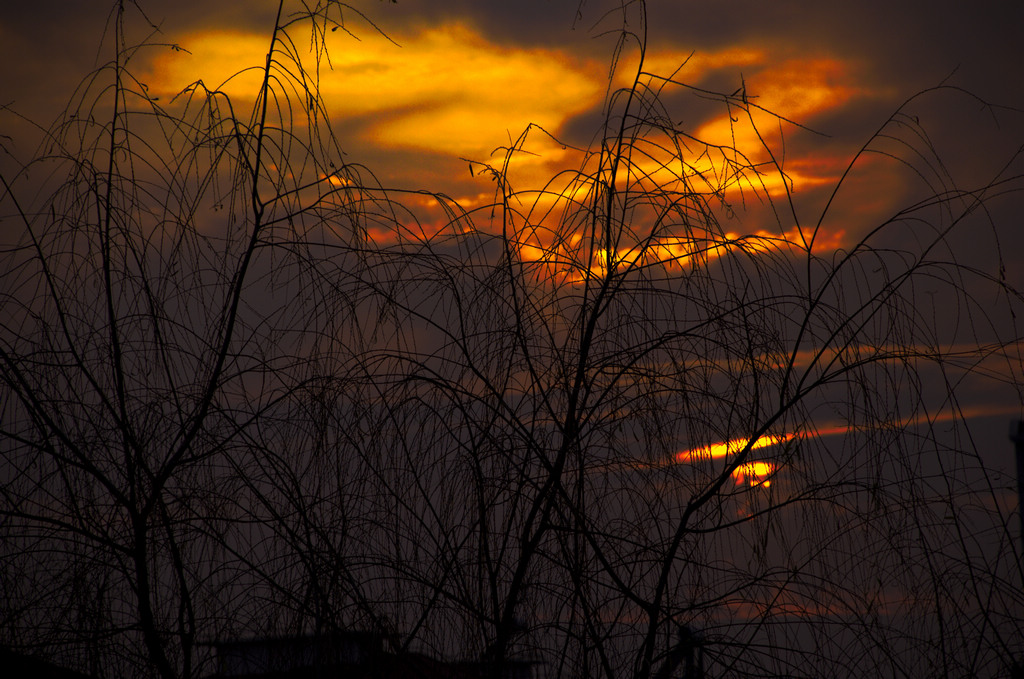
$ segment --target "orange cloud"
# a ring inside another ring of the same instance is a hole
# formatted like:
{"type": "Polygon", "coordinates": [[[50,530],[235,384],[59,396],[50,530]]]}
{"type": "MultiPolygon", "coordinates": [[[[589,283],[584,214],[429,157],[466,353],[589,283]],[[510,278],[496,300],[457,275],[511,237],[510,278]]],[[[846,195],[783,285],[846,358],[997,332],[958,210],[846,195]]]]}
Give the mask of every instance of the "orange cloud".
{"type": "Polygon", "coordinates": [[[745,83],[748,101],[758,107],[750,109],[754,127],[746,117],[722,115],[700,127],[695,136],[706,142],[730,146],[734,144],[740,150],[756,151],[761,145],[757,131],[763,136],[775,138],[778,128],[777,115],[798,123],[805,123],[815,115],[840,107],[862,91],[849,83],[850,76],[844,63],[836,59],[827,58],[791,59],[778,65],[767,65],[759,72],[747,79],[745,83]]]}
{"type": "MultiPolygon", "coordinates": [[[[785,178],[772,168],[764,167],[772,159],[763,146],[767,143],[782,162],[780,117],[805,125],[815,116],[842,106],[864,90],[852,85],[848,64],[831,57],[798,58],[772,63],[768,52],[757,48],[740,46],[714,52],[694,53],[666,50],[647,54],[643,71],[697,86],[711,71],[725,69],[746,73],[745,92],[737,91],[736,98],[749,97],[749,117],[739,104],[686,133],[711,146],[707,153],[697,152],[683,163],[672,155],[671,145],[653,145],[633,158],[637,175],[647,177],[653,184],[664,185],[684,178],[698,186],[706,183],[709,190],[749,190],[775,197],[783,196],[788,192],[832,183],[838,180],[843,168],[837,158],[784,158],[785,178]],[[756,172],[751,167],[760,167],[764,172],[756,172]]],[[[619,69],[615,80],[618,87],[629,87],[636,72],[636,60],[619,69]]],[[[782,122],[790,133],[797,129],[782,122]]],[[[656,79],[651,85],[661,87],[656,79]]]]}
{"type": "MultiPolygon", "coordinates": [[[[598,106],[605,92],[607,72],[603,64],[574,57],[564,50],[496,45],[466,24],[455,22],[392,35],[394,42],[368,29],[355,40],[341,32],[327,34],[327,54],[319,71],[318,88],[333,119],[360,119],[363,138],[377,147],[420,150],[501,163],[490,155],[497,146],[513,144],[531,122],[556,136],[570,118],[598,106]]],[[[841,105],[860,91],[850,85],[845,63],[829,58],[795,59],[771,66],[766,50],[742,46],[703,54],[667,50],[648,54],[644,70],[669,76],[685,62],[676,78],[695,83],[715,69],[752,70],[746,85],[754,103],[799,121],[841,105]]],[[[706,190],[750,190],[771,196],[835,181],[844,168],[832,159],[803,156],[785,159],[786,179],[775,172],[740,172],[729,162],[727,150],[680,159],[672,155],[671,144],[652,144],[640,139],[643,151],[632,155],[629,176],[644,186],[673,187],[684,179],[699,190],[706,179],[706,190]]],[[[251,102],[259,89],[268,43],[265,35],[223,30],[196,32],[176,40],[191,52],[161,52],[144,78],[153,94],[169,96],[198,79],[242,102],[251,102]]],[[[613,253],[610,259],[620,265],[686,265],[693,257],[714,258],[735,247],[756,251],[804,244],[796,230],[781,235],[764,232],[706,242],[668,236],[642,246],[613,253]]],[[[544,132],[535,129],[521,153],[511,155],[508,170],[521,200],[563,168],[583,166],[582,154],[560,145],[544,132]]],[[[723,115],[700,126],[693,134],[706,142],[738,148],[755,165],[768,159],[749,120],[723,115]]],[[[556,262],[578,280],[608,264],[609,254],[568,257],[563,243],[523,242],[522,259],[556,262]]],[[[585,199],[590,187],[586,183],[536,194],[530,221],[548,221],[544,214],[585,199]]],[[[778,131],[777,119],[754,109],[753,121],[768,139],[778,131]]],[[[842,232],[816,240],[814,251],[842,244],[842,232]]],[[[308,44],[297,39],[296,48],[307,67],[317,63],[308,44]]],[[[493,194],[479,193],[465,207],[487,203],[493,194]]],[[[623,65],[616,79],[633,72],[623,65]]]]}
{"type": "Polygon", "coordinates": [[[582,238],[578,234],[567,240],[558,240],[553,232],[537,227],[530,231],[528,236],[515,245],[521,261],[545,264],[552,282],[580,282],[589,277],[605,277],[612,266],[621,271],[632,268],[662,267],[667,269],[689,267],[715,259],[736,251],[754,254],[795,250],[806,251],[831,251],[841,246],[844,232],[819,232],[812,242],[812,232],[795,227],[783,232],[771,232],[763,230],[748,234],[729,233],[655,237],[628,248],[622,248],[611,252],[597,247],[590,256],[580,250],[582,238]]]}
{"type": "MultiPolygon", "coordinates": [[[[372,117],[366,136],[379,146],[410,148],[485,159],[496,146],[507,144],[533,122],[556,134],[569,118],[598,104],[604,93],[604,70],[595,63],[579,60],[559,50],[499,46],[488,41],[472,28],[460,23],[453,23],[392,37],[394,41],[367,30],[358,41],[340,32],[328,35],[328,60],[321,60],[319,90],[333,118],[372,117]]],[[[147,80],[152,93],[172,94],[199,79],[239,100],[251,101],[258,91],[268,44],[264,36],[230,31],[205,31],[182,37],[179,42],[191,52],[163,53],[156,59],[147,80]],[[237,74],[240,69],[252,66],[257,68],[237,74]]],[[[316,62],[312,51],[300,55],[308,69],[316,62]]],[[[563,149],[549,143],[544,150],[556,155],[563,149]]]]}
{"type": "Polygon", "coordinates": [[[242,100],[252,100],[258,93],[263,76],[262,71],[269,43],[266,37],[260,34],[225,30],[206,30],[184,36],[178,41],[187,51],[160,52],[153,61],[150,71],[140,77],[148,85],[150,93],[165,96],[173,96],[194,82],[201,81],[209,89],[222,91],[234,98],[242,100]]]}
{"type": "MultiPolygon", "coordinates": [[[[768,65],[745,81],[746,94],[751,105],[749,112],[735,111],[733,115],[723,114],[699,127],[693,135],[703,142],[736,150],[754,165],[768,162],[770,158],[763,145],[768,144],[780,160],[781,135],[786,124],[776,116],[804,125],[817,115],[841,107],[863,90],[851,85],[846,63],[831,58],[790,59],[778,65],[768,65]]],[[[750,173],[735,178],[741,188],[761,189],[773,196],[783,195],[787,190],[797,190],[837,181],[840,174],[833,159],[800,158],[795,162],[786,161],[783,168],[789,181],[788,185],[775,171],[753,177],[750,173]]],[[[717,173],[710,160],[705,172],[717,173]]]]}

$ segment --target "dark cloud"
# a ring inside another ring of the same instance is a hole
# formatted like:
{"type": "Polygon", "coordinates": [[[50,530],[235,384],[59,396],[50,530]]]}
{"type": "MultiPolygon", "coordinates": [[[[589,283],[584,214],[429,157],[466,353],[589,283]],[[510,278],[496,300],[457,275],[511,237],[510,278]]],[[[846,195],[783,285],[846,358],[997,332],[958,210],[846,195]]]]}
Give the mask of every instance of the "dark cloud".
{"type": "Polygon", "coordinates": [[[577,13],[579,3],[574,0],[551,2],[547,0],[528,0],[521,2],[458,0],[439,2],[431,0],[399,0],[398,4],[381,3],[390,7],[371,7],[367,5],[368,14],[381,19],[392,19],[402,24],[434,23],[456,19],[471,22],[497,42],[510,42],[521,45],[557,44],[574,37],[573,32],[585,37],[587,26],[577,13]]]}
{"type": "Polygon", "coordinates": [[[654,44],[675,44],[710,50],[733,44],[752,43],[768,46],[780,56],[788,52],[832,54],[855,62],[873,82],[912,91],[936,84],[956,70],[957,83],[979,89],[984,96],[1003,94],[1011,103],[1024,101],[1024,88],[1006,77],[1020,57],[1018,46],[1024,32],[1024,4],[1000,2],[970,3],[947,1],[922,4],[905,1],[868,0],[856,3],[814,3],[792,0],[771,3],[748,1],[721,3],[706,3],[697,9],[691,4],[654,0],[649,5],[651,39],[654,44]]]}
{"type": "Polygon", "coordinates": [[[97,11],[95,4],[79,3],[72,4],[45,0],[31,3],[6,3],[0,11],[0,86],[0,102],[34,118],[43,112],[54,114],[61,108],[74,88],[88,71],[104,63],[109,57],[104,54],[103,44],[110,15],[109,11],[97,11]]]}

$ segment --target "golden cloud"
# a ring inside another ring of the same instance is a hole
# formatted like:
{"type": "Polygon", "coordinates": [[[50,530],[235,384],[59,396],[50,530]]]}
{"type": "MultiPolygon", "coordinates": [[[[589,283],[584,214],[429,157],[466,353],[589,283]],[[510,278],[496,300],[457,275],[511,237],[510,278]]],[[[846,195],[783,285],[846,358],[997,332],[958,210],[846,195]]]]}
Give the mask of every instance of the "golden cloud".
{"type": "MultiPolygon", "coordinates": [[[[776,66],[767,66],[745,82],[750,104],[749,115],[743,112],[721,115],[699,127],[693,135],[705,143],[737,149],[753,164],[765,163],[769,157],[764,145],[777,148],[781,145],[782,128],[788,126],[779,117],[801,124],[807,123],[813,116],[841,107],[862,90],[849,84],[850,77],[844,62],[829,58],[791,59],[776,66]]],[[[817,159],[801,158],[798,164],[789,164],[786,168],[789,186],[777,175],[760,175],[764,185],[750,187],[765,190],[773,196],[838,180],[834,159],[817,159]],[[833,170],[823,175],[815,171],[826,168],[833,170]]]]}
{"type": "MultiPolygon", "coordinates": [[[[518,135],[532,122],[556,134],[568,119],[599,104],[604,92],[604,71],[595,63],[579,60],[559,50],[500,46],[490,42],[473,29],[459,22],[392,37],[395,42],[378,34],[361,35],[358,41],[342,33],[328,34],[328,58],[321,59],[319,90],[333,118],[373,117],[365,134],[379,146],[417,149],[481,158],[518,135]]],[[[208,31],[185,36],[179,42],[191,52],[164,53],[155,62],[148,78],[151,91],[173,94],[198,79],[238,100],[252,101],[258,91],[268,46],[265,36],[231,31],[208,31]]],[[[308,67],[316,62],[311,49],[300,57],[308,67]]]]}
{"type": "MultiPolygon", "coordinates": [[[[394,41],[367,30],[356,40],[340,31],[327,34],[327,54],[320,60],[318,88],[333,119],[359,119],[362,138],[376,147],[421,150],[501,164],[503,158],[490,156],[497,147],[512,145],[531,122],[556,136],[570,118],[599,106],[608,81],[605,65],[575,57],[565,50],[497,45],[469,26],[458,22],[391,35],[394,41]]],[[[793,59],[772,65],[765,50],[742,46],[704,53],[665,50],[648,54],[645,70],[668,76],[685,63],[677,78],[694,83],[717,69],[740,69],[750,73],[746,85],[756,104],[798,122],[842,105],[857,93],[844,62],[829,58],[793,59]]],[[[161,53],[144,79],[154,94],[171,95],[198,80],[229,95],[238,103],[252,102],[259,90],[269,42],[264,34],[211,30],[183,36],[177,41],[191,51],[161,53]]],[[[674,157],[670,145],[647,144],[631,161],[641,182],[665,187],[684,180],[698,188],[707,179],[707,190],[751,190],[777,198],[787,192],[835,181],[842,169],[835,159],[803,155],[786,158],[786,180],[776,172],[742,172],[720,152],[685,158],[674,157]]],[[[779,132],[778,120],[754,108],[751,121],[740,115],[716,117],[695,129],[694,136],[706,142],[740,150],[752,164],[768,161],[756,129],[772,144],[779,132]]],[[[580,165],[581,158],[539,130],[532,131],[523,152],[511,155],[510,175],[518,189],[539,189],[561,168],[580,165]]],[[[580,187],[566,187],[572,197],[549,185],[546,193],[536,196],[534,219],[566,200],[580,200],[580,187]]],[[[308,41],[292,45],[308,68],[318,62],[308,41]]],[[[681,261],[673,243],[664,243],[656,254],[664,261],[681,261]]],[[[286,68],[289,60],[281,53],[277,61],[286,68]]],[[[615,78],[624,78],[630,69],[622,67],[615,78]]]]}
{"type": "MultiPolygon", "coordinates": [[[[653,52],[646,57],[643,71],[697,85],[712,71],[727,69],[746,71],[744,84],[750,105],[748,116],[739,103],[743,90],[737,92],[735,106],[688,132],[712,149],[705,153],[698,151],[682,165],[667,146],[646,149],[647,156],[636,160],[638,175],[647,176],[654,184],[664,184],[685,177],[699,187],[706,182],[708,190],[752,191],[778,198],[789,192],[835,182],[841,174],[839,159],[814,157],[785,158],[785,177],[767,167],[771,160],[766,144],[780,157],[782,130],[792,133],[797,129],[780,119],[806,124],[816,115],[841,107],[864,90],[852,85],[849,65],[839,59],[815,56],[771,62],[769,53],[759,48],[739,46],[713,52],[691,53],[669,50],[653,52]],[[759,167],[764,171],[754,172],[751,166],[759,167]]],[[[634,62],[620,69],[616,79],[617,85],[630,86],[638,65],[634,62]]]]}
{"type": "Polygon", "coordinates": [[[258,92],[262,77],[261,69],[265,62],[269,40],[260,35],[221,30],[208,30],[183,36],[178,42],[188,51],[161,52],[154,60],[149,73],[142,76],[152,94],[172,96],[199,80],[209,89],[223,91],[234,99],[252,100],[258,92]]]}

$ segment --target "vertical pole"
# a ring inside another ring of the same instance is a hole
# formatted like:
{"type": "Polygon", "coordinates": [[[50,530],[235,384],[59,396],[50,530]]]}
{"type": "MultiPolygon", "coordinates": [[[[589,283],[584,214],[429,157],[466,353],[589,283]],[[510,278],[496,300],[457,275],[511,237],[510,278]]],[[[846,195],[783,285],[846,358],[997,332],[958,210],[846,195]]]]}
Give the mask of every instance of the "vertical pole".
{"type": "Polygon", "coordinates": [[[1018,491],[1021,547],[1024,552],[1024,420],[1018,420],[1015,429],[1011,424],[1010,438],[1015,444],[1018,491]]]}

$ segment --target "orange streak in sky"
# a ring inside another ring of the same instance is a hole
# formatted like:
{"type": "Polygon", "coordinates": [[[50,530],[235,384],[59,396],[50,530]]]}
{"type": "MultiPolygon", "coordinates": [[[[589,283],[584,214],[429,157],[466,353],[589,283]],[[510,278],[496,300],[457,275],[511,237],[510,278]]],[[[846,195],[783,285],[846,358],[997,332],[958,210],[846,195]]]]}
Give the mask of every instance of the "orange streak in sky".
{"type": "MultiPolygon", "coordinates": [[[[1019,414],[1019,407],[999,408],[995,409],[978,406],[953,412],[947,411],[934,414],[924,414],[906,418],[893,424],[899,427],[915,426],[928,423],[936,423],[975,417],[1019,414]]],[[[777,445],[791,440],[844,434],[867,430],[871,427],[838,424],[811,430],[805,430],[777,435],[765,435],[759,438],[750,445],[751,450],[777,445]]],[[[701,460],[720,458],[739,453],[747,447],[749,439],[739,438],[682,451],[674,456],[676,462],[683,463],[701,460]]],[[[762,461],[754,461],[741,464],[731,473],[738,486],[745,482],[752,486],[768,486],[771,482],[766,478],[774,473],[777,467],[774,463],[762,461]]]]}
{"type": "MultiPolygon", "coordinates": [[[[687,462],[700,459],[710,459],[722,457],[737,453],[744,449],[749,439],[741,438],[684,451],[676,454],[676,460],[680,462],[687,462]]],[[[764,435],[752,443],[751,450],[779,444],[795,438],[796,434],[786,434],[782,435],[764,435]]]]}

